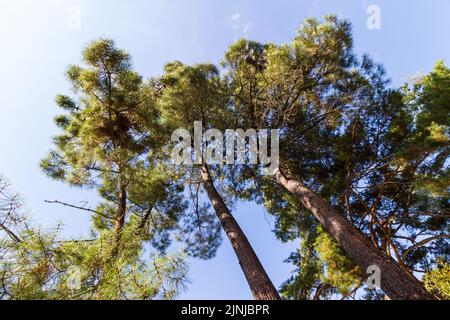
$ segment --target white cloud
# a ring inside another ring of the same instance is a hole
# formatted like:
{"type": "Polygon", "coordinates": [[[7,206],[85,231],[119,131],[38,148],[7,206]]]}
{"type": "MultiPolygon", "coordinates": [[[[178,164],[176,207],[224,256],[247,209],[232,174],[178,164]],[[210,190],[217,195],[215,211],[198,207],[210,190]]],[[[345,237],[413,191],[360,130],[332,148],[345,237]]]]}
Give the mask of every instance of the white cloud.
{"type": "Polygon", "coordinates": [[[231,20],[231,24],[233,29],[239,29],[240,14],[239,13],[235,13],[237,14],[232,15],[231,20]]]}
{"type": "Polygon", "coordinates": [[[237,14],[232,15],[232,21],[237,22],[240,18],[240,14],[239,13],[235,13],[237,14]]]}
{"type": "Polygon", "coordinates": [[[231,27],[236,30],[238,30],[246,35],[253,25],[253,23],[249,21],[242,21],[240,13],[236,13],[231,16],[231,27]]]}

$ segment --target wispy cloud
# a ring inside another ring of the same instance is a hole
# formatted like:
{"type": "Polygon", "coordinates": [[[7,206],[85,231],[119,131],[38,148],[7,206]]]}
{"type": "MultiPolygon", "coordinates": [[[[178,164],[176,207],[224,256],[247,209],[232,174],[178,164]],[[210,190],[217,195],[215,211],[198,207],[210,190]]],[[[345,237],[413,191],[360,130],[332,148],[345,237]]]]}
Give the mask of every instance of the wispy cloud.
{"type": "Polygon", "coordinates": [[[243,21],[240,13],[236,13],[231,16],[231,27],[236,30],[243,33],[243,34],[247,34],[252,27],[253,25],[254,24],[250,21],[243,21]]]}
{"type": "Polygon", "coordinates": [[[245,34],[248,33],[248,32],[253,25],[254,24],[250,22],[246,22],[243,28],[243,31],[245,34]]]}
{"type": "Polygon", "coordinates": [[[239,22],[240,18],[240,14],[238,13],[234,14],[233,14],[231,18],[233,28],[234,27],[238,27],[239,22]]]}

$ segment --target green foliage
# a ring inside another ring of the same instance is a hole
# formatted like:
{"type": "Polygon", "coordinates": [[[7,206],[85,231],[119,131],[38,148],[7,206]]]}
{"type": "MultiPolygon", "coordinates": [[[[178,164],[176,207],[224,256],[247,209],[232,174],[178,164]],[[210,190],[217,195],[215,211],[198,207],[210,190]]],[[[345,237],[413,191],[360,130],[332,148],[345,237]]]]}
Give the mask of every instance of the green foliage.
{"type": "MultiPolygon", "coordinates": [[[[238,127],[279,128],[281,133],[280,164],[284,172],[300,180],[325,199],[347,218],[357,229],[370,238],[375,246],[413,271],[424,271],[440,257],[448,255],[448,194],[449,178],[448,168],[449,142],[448,109],[449,69],[440,61],[433,71],[412,85],[407,85],[400,90],[388,90],[384,69],[366,56],[358,58],[353,51],[351,28],[347,22],[331,16],[321,22],[314,19],[306,20],[291,43],[283,45],[265,44],[241,40],[230,46],[223,64],[226,70],[225,79],[233,113],[239,118],[238,127]],[[428,240],[416,246],[425,236],[428,240]]],[[[317,225],[310,222],[303,206],[268,179],[248,172],[256,169],[247,167],[229,171],[229,176],[237,195],[243,199],[260,201],[276,219],[276,235],[284,241],[300,238],[302,242],[316,232],[317,225]]],[[[320,242],[328,243],[326,237],[319,237],[319,243],[309,249],[326,267],[320,270],[313,261],[310,268],[300,263],[307,255],[301,250],[289,259],[298,267],[298,274],[288,281],[293,287],[285,287],[291,298],[311,298],[314,291],[320,288],[317,278],[337,287],[345,296],[352,284],[358,285],[357,275],[347,278],[352,269],[335,255],[325,250],[328,246],[319,246],[320,242]],[[296,277],[312,287],[300,290],[296,277]],[[304,270],[319,270],[314,276],[304,270]],[[328,269],[327,259],[334,268],[328,269]]]]}
{"type": "Polygon", "coordinates": [[[184,260],[184,254],[158,255],[153,253],[148,258],[142,236],[135,233],[141,220],[135,220],[123,229],[119,244],[114,230],[105,230],[95,233],[96,238],[71,240],[61,239],[59,226],[53,229],[44,229],[34,226],[29,217],[23,214],[20,196],[11,191],[8,183],[0,176],[0,261],[0,299],[12,299],[16,300],[27,299],[84,299],[173,299],[184,287],[187,280],[187,266],[184,260]]]}
{"type": "MultiPolygon", "coordinates": [[[[54,149],[40,164],[45,173],[53,178],[64,181],[71,185],[83,187],[95,187],[103,200],[97,207],[93,216],[93,227],[100,232],[115,229],[118,234],[126,224],[139,220],[137,233],[145,235],[142,240],[148,242],[163,254],[172,242],[174,232],[177,239],[186,243],[186,250],[190,255],[206,258],[213,256],[221,239],[217,226],[207,218],[201,221],[190,210],[182,182],[177,182],[184,177],[171,169],[167,161],[164,147],[166,131],[170,129],[169,120],[162,126],[164,119],[172,119],[172,115],[161,115],[161,110],[170,110],[160,106],[164,99],[158,99],[158,89],[153,81],[144,82],[141,76],[131,69],[131,58],[125,51],[116,48],[112,40],[102,39],[90,43],[83,52],[83,66],[71,66],[66,74],[73,87],[75,97],[57,95],[56,102],[66,112],[54,119],[63,132],[54,138],[54,149]]],[[[187,74],[193,78],[190,82],[179,81],[180,90],[174,84],[166,94],[174,96],[184,88],[194,85],[202,77],[208,78],[218,72],[214,67],[205,65],[195,69],[183,68],[178,62],[167,66],[167,82],[187,74]]]]}
{"type": "Polygon", "coordinates": [[[433,270],[427,273],[424,278],[424,282],[427,289],[431,292],[444,299],[450,300],[450,264],[441,259],[438,263],[437,267],[433,270]]]}
{"type": "Polygon", "coordinates": [[[2,241],[1,248],[8,248],[8,253],[3,257],[4,261],[1,266],[0,271],[3,280],[3,284],[0,290],[0,297],[8,299],[71,299],[94,300],[125,299],[172,299],[184,285],[187,269],[182,255],[160,256],[153,256],[149,259],[141,259],[143,251],[140,239],[134,234],[133,230],[124,230],[123,239],[119,249],[115,248],[115,238],[111,231],[102,232],[96,240],[58,241],[57,231],[47,232],[37,229],[28,229],[21,233],[21,242],[2,241]]]}
{"type": "Polygon", "coordinates": [[[309,232],[302,237],[300,249],[296,252],[292,253],[287,261],[296,266],[296,270],[293,276],[284,283],[281,288],[281,292],[286,299],[306,300],[311,299],[325,299],[329,298],[333,295],[339,294],[345,297],[349,296],[353,290],[361,286],[362,278],[362,274],[359,269],[345,254],[333,238],[319,226],[313,232],[309,232]]]}
{"type": "Polygon", "coordinates": [[[323,281],[330,284],[339,291],[342,295],[346,296],[350,294],[351,290],[360,285],[361,273],[359,269],[345,254],[333,238],[320,227],[318,230],[318,235],[314,244],[315,249],[324,265],[325,271],[323,275],[323,281]]]}
{"type": "Polygon", "coordinates": [[[200,64],[192,66],[185,65],[177,61],[165,65],[165,74],[156,81],[162,88],[160,95],[157,100],[157,104],[162,116],[162,120],[167,131],[170,135],[174,130],[181,128],[192,130],[194,121],[202,121],[206,127],[217,128],[221,128],[223,121],[226,121],[226,114],[224,108],[224,103],[225,99],[221,93],[221,84],[218,70],[214,65],[208,64],[200,64]]]}
{"type": "MultiPolygon", "coordinates": [[[[322,265],[319,258],[315,252],[312,244],[311,237],[309,237],[302,241],[299,251],[292,253],[287,262],[291,263],[297,267],[294,274],[286,281],[281,286],[280,290],[284,299],[299,300],[307,300],[313,298],[313,293],[316,293],[321,284],[320,275],[322,271],[322,265]]],[[[321,298],[328,296],[331,292],[323,292],[325,293],[319,294],[321,298]]]]}
{"type": "MultiPolygon", "coordinates": [[[[192,131],[193,121],[202,121],[205,128],[281,129],[280,165],[284,172],[300,180],[334,207],[378,248],[415,274],[425,274],[424,280],[429,290],[448,299],[449,213],[449,137],[450,69],[440,60],[429,74],[396,90],[388,89],[384,69],[366,56],[359,57],[354,53],[350,23],[328,15],[323,21],[307,18],[289,44],[278,45],[241,39],[230,46],[223,59],[222,70],[211,64],[186,65],[178,61],[167,64],[161,77],[146,81],[132,69],[129,54],[116,48],[113,41],[104,39],[92,43],[83,51],[83,65],[69,67],[67,77],[72,85],[74,96],[58,95],[55,101],[63,113],[54,119],[62,132],[53,139],[54,148],[40,164],[46,175],[75,186],[96,188],[101,198],[93,216],[94,241],[56,242],[56,233],[42,234],[34,229],[19,228],[20,242],[13,225],[2,229],[10,239],[0,243],[11,255],[2,272],[9,281],[2,297],[35,298],[75,297],[68,284],[74,276],[68,266],[75,266],[83,281],[83,289],[76,297],[109,299],[173,297],[177,289],[162,290],[165,280],[185,278],[182,261],[164,255],[174,238],[184,242],[188,254],[202,258],[213,258],[220,241],[220,226],[201,197],[198,167],[175,167],[167,160],[169,151],[166,145],[175,129],[184,128],[192,131]],[[143,259],[146,243],[161,253],[161,257],[143,259]]],[[[363,284],[361,272],[299,201],[277,185],[273,178],[259,175],[258,165],[212,166],[211,171],[220,191],[230,206],[238,198],[263,204],[276,221],[275,232],[281,241],[300,240],[300,248],[287,260],[296,266],[295,274],[283,284],[281,291],[286,299],[317,299],[348,295],[363,284]]],[[[378,293],[374,292],[367,296],[375,299],[378,293]]]]}

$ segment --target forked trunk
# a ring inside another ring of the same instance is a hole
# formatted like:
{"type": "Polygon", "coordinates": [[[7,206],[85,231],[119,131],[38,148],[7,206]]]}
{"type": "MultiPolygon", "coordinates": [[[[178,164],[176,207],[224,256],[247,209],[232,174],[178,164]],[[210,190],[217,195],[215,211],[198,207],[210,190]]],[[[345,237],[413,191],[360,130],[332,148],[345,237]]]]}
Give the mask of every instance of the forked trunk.
{"type": "Polygon", "coordinates": [[[279,294],[269,278],[257,256],[248,240],[224,202],[213,183],[207,167],[203,165],[202,170],[202,179],[205,189],[213,207],[232,245],[251,290],[255,300],[280,300],[279,294]]]}
{"type": "Polygon", "coordinates": [[[306,208],[313,213],[322,225],[336,240],[342,248],[355,263],[359,265],[364,273],[370,266],[376,266],[380,268],[381,288],[391,299],[398,300],[405,300],[409,299],[422,300],[426,300],[433,299],[432,295],[428,293],[419,281],[414,277],[401,268],[397,262],[387,256],[377,248],[362,234],[356,229],[337,211],[320,197],[300,182],[294,179],[288,178],[278,169],[275,173],[277,181],[290,192],[298,197],[306,208]]]}

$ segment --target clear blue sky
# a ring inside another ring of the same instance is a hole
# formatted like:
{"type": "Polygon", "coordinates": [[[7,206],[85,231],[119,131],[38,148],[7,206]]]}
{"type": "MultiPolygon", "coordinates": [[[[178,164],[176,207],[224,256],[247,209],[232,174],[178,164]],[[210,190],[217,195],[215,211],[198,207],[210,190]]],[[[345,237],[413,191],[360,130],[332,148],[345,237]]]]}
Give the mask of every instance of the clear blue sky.
{"type": "MultiPolygon", "coordinates": [[[[65,224],[64,234],[75,236],[87,231],[90,219],[79,212],[43,204],[45,199],[57,199],[74,203],[85,200],[95,203],[95,191],[73,189],[48,179],[39,171],[38,162],[50,150],[50,137],[57,132],[52,120],[57,111],[53,101],[56,93],[70,93],[63,73],[68,65],[79,61],[81,49],[90,41],[99,37],[114,38],[119,46],[129,51],[133,57],[135,69],[146,77],[158,75],[166,62],[176,59],[186,63],[205,62],[218,63],[229,44],[243,36],[256,40],[282,43],[290,40],[301,21],[308,16],[320,17],[332,12],[353,22],[356,48],[359,53],[367,52],[377,61],[384,64],[395,85],[402,83],[409,77],[429,71],[437,59],[450,60],[450,42],[448,38],[450,31],[450,0],[421,0],[369,1],[357,0],[275,1],[245,0],[221,1],[193,0],[124,1],[112,0],[0,0],[0,172],[11,180],[16,188],[24,194],[27,205],[36,220],[47,226],[59,221],[65,224]],[[373,4],[381,8],[381,30],[369,30],[366,25],[367,17],[366,8],[373,4]],[[79,29],[76,16],[80,12],[79,29]]],[[[191,286],[180,298],[201,299],[249,299],[251,295],[229,242],[225,240],[217,257],[209,262],[191,260],[191,286]]],[[[242,203],[234,212],[273,281],[278,287],[289,275],[293,267],[282,262],[298,244],[280,244],[271,233],[273,221],[264,213],[264,209],[255,205],[242,203]]]]}

